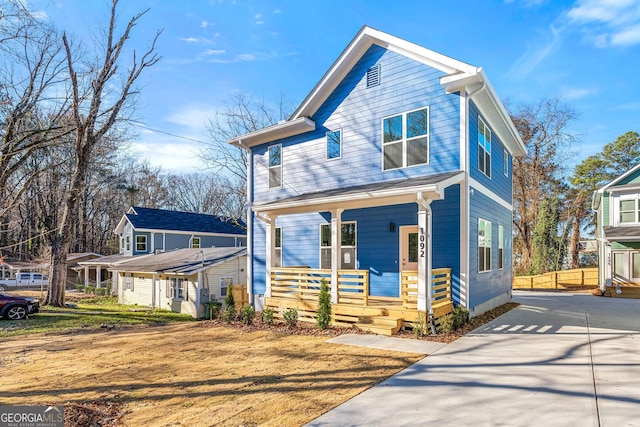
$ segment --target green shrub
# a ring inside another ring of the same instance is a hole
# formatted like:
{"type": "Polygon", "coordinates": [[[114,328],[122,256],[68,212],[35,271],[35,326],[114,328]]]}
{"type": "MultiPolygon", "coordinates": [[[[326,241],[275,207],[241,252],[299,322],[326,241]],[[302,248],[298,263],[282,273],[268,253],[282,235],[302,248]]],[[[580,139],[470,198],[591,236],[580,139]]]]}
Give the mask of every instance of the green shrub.
{"type": "Polygon", "coordinates": [[[273,325],[274,321],[274,317],[275,313],[274,309],[270,308],[264,308],[262,312],[262,321],[267,325],[273,325]]]}
{"type": "Polygon", "coordinates": [[[325,279],[322,279],[321,284],[321,289],[318,300],[318,306],[316,311],[317,315],[316,321],[319,329],[323,330],[327,328],[331,320],[331,303],[329,289],[325,279]]]}
{"type": "Polygon", "coordinates": [[[234,305],[227,305],[225,307],[221,317],[222,317],[222,320],[228,323],[229,323],[233,322],[236,318],[237,314],[234,305]]]}
{"type": "Polygon", "coordinates": [[[451,333],[453,330],[453,315],[450,313],[439,318],[439,329],[441,333],[446,334],[451,333]]]}
{"type": "Polygon", "coordinates": [[[467,309],[460,305],[459,305],[453,309],[453,317],[452,326],[454,330],[458,329],[468,322],[469,317],[469,313],[467,309]]]}
{"type": "Polygon", "coordinates": [[[85,287],[85,293],[90,294],[95,294],[95,290],[96,290],[95,286],[91,286],[89,285],[85,287]]]}
{"type": "Polygon", "coordinates": [[[246,325],[250,325],[252,324],[256,314],[255,310],[253,306],[249,304],[247,304],[242,307],[240,311],[240,315],[242,323],[246,325]]]}
{"type": "Polygon", "coordinates": [[[235,302],[232,291],[232,285],[229,285],[227,289],[227,294],[224,301],[225,307],[233,307],[233,308],[235,312],[235,302]]]}
{"type": "Polygon", "coordinates": [[[222,306],[222,303],[213,301],[215,302],[209,302],[210,310],[210,318],[211,320],[218,319],[220,315],[222,306]]]}
{"type": "Polygon", "coordinates": [[[98,296],[106,296],[107,294],[107,289],[105,288],[96,288],[95,290],[95,294],[98,296]]]}
{"type": "Polygon", "coordinates": [[[416,336],[420,337],[424,336],[428,334],[428,322],[426,312],[422,311],[419,311],[416,321],[413,322],[413,331],[416,336]]]}
{"type": "Polygon", "coordinates": [[[75,289],[79,292],[83,292],[85,289],[84,285],[80,282],[76,282],[75,285],[75,289]]]}
{"type": "Polygon", "coordinates": [[[285,321],[289,327],[295,327],[297,323],[298,319],[298,310],[294,308],[289,308],[291,309],[288,309],[283,312],[283,316],[285,321]]]}

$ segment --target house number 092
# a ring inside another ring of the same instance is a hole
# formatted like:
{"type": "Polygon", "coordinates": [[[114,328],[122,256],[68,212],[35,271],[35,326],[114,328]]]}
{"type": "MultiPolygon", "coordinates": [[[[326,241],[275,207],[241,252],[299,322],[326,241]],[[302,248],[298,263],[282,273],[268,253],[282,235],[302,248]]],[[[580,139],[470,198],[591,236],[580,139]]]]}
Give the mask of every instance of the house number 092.
{"type": "Polygon", "coordinates": [[[420,227],[419,230],[419,255],[420,259],[425,257],[426,245],[426,239],[424,231],[424,228],[420,227]]]}

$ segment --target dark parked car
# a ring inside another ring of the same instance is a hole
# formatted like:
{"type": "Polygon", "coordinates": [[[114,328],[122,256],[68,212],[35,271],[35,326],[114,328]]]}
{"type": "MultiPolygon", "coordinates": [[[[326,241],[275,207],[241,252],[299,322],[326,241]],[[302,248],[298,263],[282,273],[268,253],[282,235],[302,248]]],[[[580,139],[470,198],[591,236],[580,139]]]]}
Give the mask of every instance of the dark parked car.
{"type": "Polygon", "coordinates": [[[0,293],[0,317],[11,320],[17,320],[26,318],[28,315],[37,313],[39,310],[39,301],[35,298],[15,296],[12,296],[0,293]]]}

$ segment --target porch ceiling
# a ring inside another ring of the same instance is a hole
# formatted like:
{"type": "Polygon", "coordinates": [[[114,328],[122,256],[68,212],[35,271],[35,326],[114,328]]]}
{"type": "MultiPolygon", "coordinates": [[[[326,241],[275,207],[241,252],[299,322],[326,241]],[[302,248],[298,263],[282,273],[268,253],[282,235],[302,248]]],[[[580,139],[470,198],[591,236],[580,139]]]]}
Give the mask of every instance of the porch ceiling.
{"type": "Polygon", "coordinates": [[[419,192],[424,199],[438,200],[444,198],[444,189],[464,180],[464,172],[457,171],[424,177],[411,178],[324,191],[304,194],[272,202],[254,205],[251,209],[257,213],[262,213],[270,216],[288,214],[328,211],[336,209],[352,209],[393,205],[417,202],[419,192]]]}
{"type": "Polygon", "coordinates": [[[619,241],[640,241],[640,227],[634,226],[626,226],[624,227],[603,227],[604,234],[607,240],[616,242],[619,241]]]}

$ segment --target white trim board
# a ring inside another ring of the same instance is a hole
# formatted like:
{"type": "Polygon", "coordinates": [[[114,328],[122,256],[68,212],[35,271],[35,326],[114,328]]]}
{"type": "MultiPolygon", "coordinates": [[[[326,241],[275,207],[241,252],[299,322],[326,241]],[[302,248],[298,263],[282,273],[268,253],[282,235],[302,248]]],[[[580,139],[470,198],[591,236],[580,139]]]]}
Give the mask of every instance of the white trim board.
{"type": "Polygon", "coordinates": [[[499,204],[507,209],[511,211],[514,210],[512,204],[506,201],[500,197],[495,193],[480,183],[476,180],[470,177],[469,180],[469,184],[472,190],[476,190],[488,197],[493,201],[499,204]]]}

